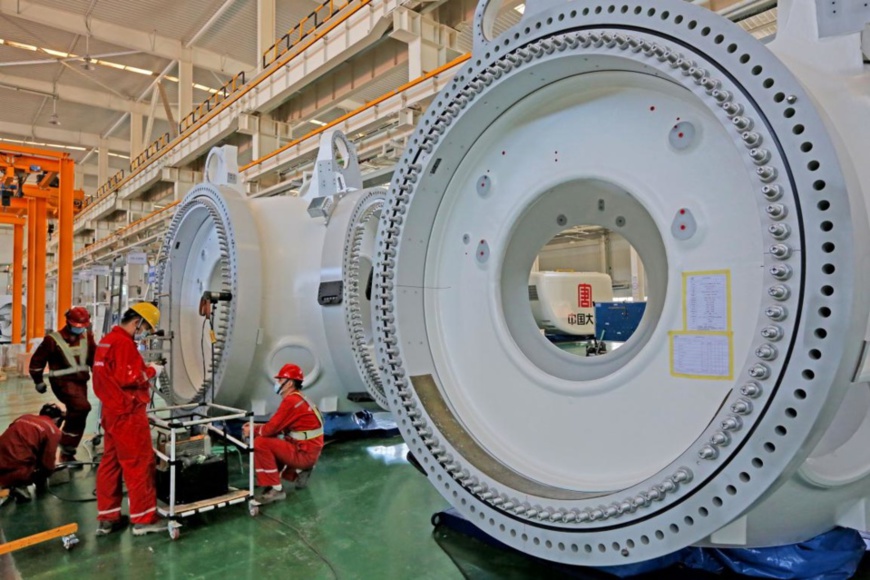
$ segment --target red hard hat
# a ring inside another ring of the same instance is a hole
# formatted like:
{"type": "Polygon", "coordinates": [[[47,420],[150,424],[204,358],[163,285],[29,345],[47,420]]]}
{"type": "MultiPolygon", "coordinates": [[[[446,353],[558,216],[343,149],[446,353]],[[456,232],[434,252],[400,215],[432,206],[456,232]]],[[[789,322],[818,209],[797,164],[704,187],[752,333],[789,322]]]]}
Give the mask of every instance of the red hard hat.
{"type": "Polygon", "coordinates": [[[73,327],[81,328],[85,328],[90,325],[91,321],[89,312],[83,307],[79,306],[75,306],[66,312],[65,316],[68,324],[73,327]]]}
{"type": "Polygon", "coordinates": [[[279,379],[288,379],[302,381],[304,380],[304,375],[300,367],[296,364],[288,363],[283,366],[275,377],[279,379]]]}

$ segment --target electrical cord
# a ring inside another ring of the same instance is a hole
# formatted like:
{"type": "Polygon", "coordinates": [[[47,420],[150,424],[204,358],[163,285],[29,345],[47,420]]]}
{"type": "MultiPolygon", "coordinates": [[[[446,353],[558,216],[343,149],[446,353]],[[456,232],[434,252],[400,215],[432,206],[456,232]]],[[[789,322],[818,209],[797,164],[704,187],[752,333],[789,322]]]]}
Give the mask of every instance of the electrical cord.
{"type": "MultiPolygon", "coordinates": [[[[54,492],[51,487],[50,479],[46,477],[46,490],[49,494],[58,499],[65,502],[76,503],[88,503],[96,501],[96,490],[92,493],[92,497],[77,498],[75,497],[62,497],[54,492]]],[[[100,462],[90,461],[76,461],[59,464],[55,470],[55,473],[64,468],[68,469],[72,467],[79,467],[89,465],[98,466],[100,462]]]]}
{"type": "Polygon", "coordinates": [[[260,516],[274,521],[293,530],[313,553],[328,566],[334,578],[338,580],[339,576],[332,562],[327,558],[312,544],[308,540],[301,530],[290,524],[280,519],[262,512],[260,512],[260,516]]]}

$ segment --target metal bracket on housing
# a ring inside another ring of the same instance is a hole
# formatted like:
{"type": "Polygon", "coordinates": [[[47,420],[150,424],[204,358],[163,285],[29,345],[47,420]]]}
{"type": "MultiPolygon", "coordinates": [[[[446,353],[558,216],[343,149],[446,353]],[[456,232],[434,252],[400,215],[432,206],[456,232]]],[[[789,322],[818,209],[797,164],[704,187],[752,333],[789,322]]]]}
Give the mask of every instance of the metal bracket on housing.
{"type": "Polygon", "coordinates": [[[339,280],[333,281],[321,282],[318,291],[318,303],[322,306],[332,306],[341,304],[343,300],[343,281],[339,280]]]}

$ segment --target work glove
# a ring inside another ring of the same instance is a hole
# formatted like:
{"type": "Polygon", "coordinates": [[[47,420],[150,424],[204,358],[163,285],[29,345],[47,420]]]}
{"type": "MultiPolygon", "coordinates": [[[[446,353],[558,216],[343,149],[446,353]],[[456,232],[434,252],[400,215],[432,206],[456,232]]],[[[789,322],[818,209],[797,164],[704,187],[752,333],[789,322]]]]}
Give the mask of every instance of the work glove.
{"type": "Polygon", "coordinates": [[[45,394],[47,391],[47,387],[45,383],[41,382],[34,385],[37,392],[41,394],[45,394]]]}
{"type": "Polygon", "coordinates": [[[160,364],[152,362],[147,365],[152,368],[155,372],[155,378],[160,376],[163,372],[164,368],[164,366],[160,364]]]}

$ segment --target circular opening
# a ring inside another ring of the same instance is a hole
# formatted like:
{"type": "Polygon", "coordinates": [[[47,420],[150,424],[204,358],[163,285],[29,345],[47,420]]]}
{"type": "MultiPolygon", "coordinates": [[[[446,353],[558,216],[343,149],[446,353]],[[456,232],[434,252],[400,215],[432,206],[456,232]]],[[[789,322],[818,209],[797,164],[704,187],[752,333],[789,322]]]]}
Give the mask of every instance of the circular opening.
{"type": "MultiPolygon", "coordinates": [[[[648,282],[643,263],[637,250],[627,239],[616,231],[599,225],[582,224],[563,229],[547,242],[538,253],[529,275],[529,305],[538,328],[555,348],[576,356],[582,361],[596,357],[611,356],[631,339],[645,317],[648,282]],[[625,319],[625,323],[615,327],[611,322],[618,315],[625,319]],[[609,253],[602,252],[601,248],[609,248],[609,253]]],[[[567,216],[561,214],[556,217],[557,224],[567,223],[567,216]]],[[[617,216],[616,223],[625,224],[626,220],[617,216]]]]}
{"type": "Polygon", "coordinates": [[[628,192],[613,184],[595,180],[584,179],[562,183],[540,194],[516,223],[503,259],[502,276],[502,307],[506,323],[516,344],[535,365],[554,376],[571,380],[591,380],[609,375],[621,369],[644,345],[654,330],[663,307],[667,285],[667,255],[659,229],[644,206],[628,192]],[[607,324],[607,314],[624,313],[636,323],[619,328],[607,324]]]}

